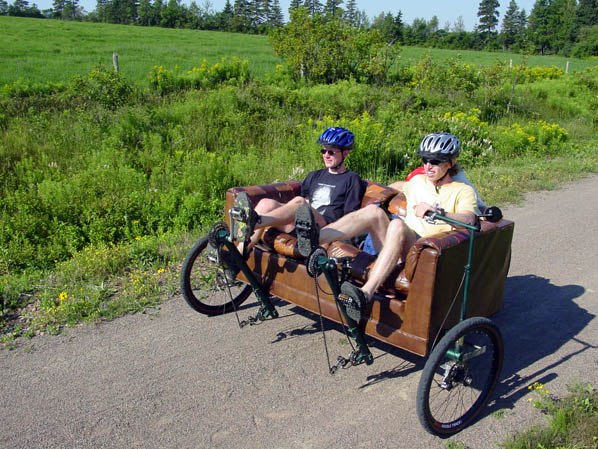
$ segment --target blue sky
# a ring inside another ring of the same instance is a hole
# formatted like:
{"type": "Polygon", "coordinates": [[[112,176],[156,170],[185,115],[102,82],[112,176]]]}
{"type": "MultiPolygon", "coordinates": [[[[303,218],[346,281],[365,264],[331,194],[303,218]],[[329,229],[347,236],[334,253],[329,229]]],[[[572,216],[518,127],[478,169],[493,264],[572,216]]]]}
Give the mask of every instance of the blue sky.
{"type": "MultiPolygon", "coordinates": [[[[418,1],[384,0],[357,0],[358,9],[365,11],[370,19],[383,12],[391,12],[395,14],[400,10],[403,14],[404,23],[411,24],[415,18],[431,19],[435,14],[438,18],[440,26],[444,27],[447,22],[453,25],[461,15],[466,30],[470,31],[478,24],[477,13],[480,0],[422,0],[418,1]]],[[[519,7],[524,9],[529,14],[536,0],[516,0],[519,7]]],[[[41,10],[52,6],[52,0],[29,0],[30,4],[35,2],[41,10]]],[[[89,12],[95,9],[96,0],[80,0],[80,4],[89,12]]],[[[210,0],[214,10],[219,11],[224,7],[226,0],[210,0]]],[[[510,1],[511,0],[500,0],[500,17],[501,21],[510,1]]],[[[290,0],[279,0],[281,6],[286,15],[290,0]]],[[[203,5],[205,0],[196,0],[197,5],[203,5]]],[[[191,0],[183,0],[183,2],[189,4],[191,0]]],[[[8,0],[9,5],[13,0],[8,0]]],[[[323,4],[326,0],[321,0],[323,4]]]]}

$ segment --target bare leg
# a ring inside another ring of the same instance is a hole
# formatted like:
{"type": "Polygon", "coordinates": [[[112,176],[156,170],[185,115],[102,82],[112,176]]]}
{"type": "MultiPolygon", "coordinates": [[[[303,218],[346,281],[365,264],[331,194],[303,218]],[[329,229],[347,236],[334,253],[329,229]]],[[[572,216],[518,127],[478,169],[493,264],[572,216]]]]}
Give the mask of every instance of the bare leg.
{"type": "Polygon", "coordinates": [[[404,261],[408,250],[415,242],[417,238],[417,234],[412,230],[400,219],[395,219],[389,224],[382,250],[379,254],[368,280],[361,289],[370,300],[376,290],[388,276],[395,266],[398,261],[404,261]]]}
{"type": "MultiPolygon", "coordinates": [[[[264,227],[273,226],[283,232],[293,232],[295,216],[298,208],[302,205],[308,203],[305,198],[298,196],[285,203],[281,203],[273,199],[265,198],[259,201],[254,210],[260,217],[260,222],[255,225],[255,230],[248,244],[248,249],[252,248],[260,239],[264,231],[264,227]]],[[[314,217],[320,226],[326,226],[326,221],[318,212],[314,210],[314,217]]],[[[242,243],[238,249],[242,251],[242,243]]]]}
{"type": "Polygon", "coordinates": [[[329,243],[335,241],[349,239],[367,230],[370,232],[373,243],[377,251],[381,250],[386,237],[389,220],[385,212],[379,207],[375,205],[369,205],[345,216],[323,228],[320,232],[320,244],[329,243]]]}

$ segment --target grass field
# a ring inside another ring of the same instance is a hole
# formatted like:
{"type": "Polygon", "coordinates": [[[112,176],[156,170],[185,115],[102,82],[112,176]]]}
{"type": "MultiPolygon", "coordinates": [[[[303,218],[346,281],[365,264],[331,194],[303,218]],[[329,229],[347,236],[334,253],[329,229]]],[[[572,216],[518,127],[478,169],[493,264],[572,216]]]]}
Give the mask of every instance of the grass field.
{"type": "MultiPolygon", "coordinates": [[[[171,69],[178,65],[183,71],[200,66],[204,58],[211,64],[218,62],[222,57],[237,57],[248,60],[251,73],[259,79],[272,70],[282,61],[273,52],[266,36],[231,33],[91,23],[67,22],[52,20],[30,19],[2,16],[0,20],[0,49],[0,85],[20,79],[42,82],[67,80],[74,75],[87,74],[97,65],[112,65],[112,52],[118,52],[121,73],[130,80],[145,85],[151,68],[156,64],[171,69]]],[[[442,60],[459,56],[464,62],[487,66],[498,63],[508,64],[511,59],[515,65],[521,63],[525,57],[516,54],[403,47],[401,57],[401,64],[412,65],[429,53],[434,59],[442,60]]],[[[527,63],[534,66],[555,66],[565,69],[568,59],[556,56],[530,56],[527,63]]],[[[570,71],[597,65],[597,61],[570,59],[570,71]]]]}
{"type": "Polygon", "coordinates": [[[249,61],[251,73],[258,78],[273,69],[280,59],[275,56],[265,36],[217,32],[91,23],[67,22],[54,20],[29,19],[10,17],[0,17],[0,49],[0,84],[11,82],[20,78],[35,81],[63,81],[75,75],[87,74],[96,65],[112,65],[112,52],[118,52],[120,71],[125,77],[136,82],[146,83],[148,75],[154,65],[161,65],[167,68],[178,66],[183,70],[199,67],[205,58],[212,65],[224,57],[229,58],[235,56],[249,61]]]}

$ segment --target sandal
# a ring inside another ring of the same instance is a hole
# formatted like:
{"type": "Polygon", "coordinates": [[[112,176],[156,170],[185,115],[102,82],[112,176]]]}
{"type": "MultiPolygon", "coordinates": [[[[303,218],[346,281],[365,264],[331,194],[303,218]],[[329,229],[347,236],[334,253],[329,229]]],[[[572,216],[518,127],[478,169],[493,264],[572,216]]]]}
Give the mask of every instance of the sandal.
{"type": "Polygon", "coordinates": [[[319,246],[319,225],[316,223],[312,208],[309,204],[303,204],[298,209],[296,213],[295,224],[295,228],[297,236],[297,240],[298,250],[301,255],[308,258],[319,246]]]}

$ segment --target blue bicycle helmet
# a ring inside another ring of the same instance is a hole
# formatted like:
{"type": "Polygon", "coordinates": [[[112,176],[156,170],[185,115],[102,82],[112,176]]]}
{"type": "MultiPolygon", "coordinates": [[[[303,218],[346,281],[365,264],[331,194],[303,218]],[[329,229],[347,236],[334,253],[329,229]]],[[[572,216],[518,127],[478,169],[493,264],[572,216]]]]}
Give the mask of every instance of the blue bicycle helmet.
{"type": "Polygon", "coordinates": [[[446,160],[458,157],[460,150],[460,142],[458,138],[450,133],[441,132],[439,133],[433,133],[426,136],[421,142],[417,155],[424,157],[431,157],[446,160]]]}
{"type": "Polygon", "coordinates": [[[352,149],[354,142],[354,134],[350,131],[344,128],[340,127],[330,127],[323,132],[319,138],[316,143],[321,145],[328,146],[345,150],[345,149],[349,150],[352,149]]]}

